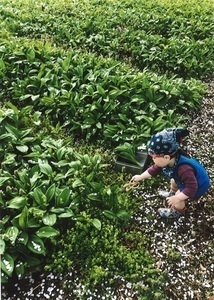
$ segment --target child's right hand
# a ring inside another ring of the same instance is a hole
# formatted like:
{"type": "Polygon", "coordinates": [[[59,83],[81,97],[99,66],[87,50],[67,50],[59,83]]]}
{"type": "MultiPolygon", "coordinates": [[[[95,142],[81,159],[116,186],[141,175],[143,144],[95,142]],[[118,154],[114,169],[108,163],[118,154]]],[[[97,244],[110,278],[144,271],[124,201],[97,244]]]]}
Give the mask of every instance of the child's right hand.
{"type": "Polygon", "coordinates": [[[142,180],[142,179],[141,175],[134,175],[131,179],[131,180],[129,181],[134,182],[132,181],[137,182],[141,180],[142,180]]]}

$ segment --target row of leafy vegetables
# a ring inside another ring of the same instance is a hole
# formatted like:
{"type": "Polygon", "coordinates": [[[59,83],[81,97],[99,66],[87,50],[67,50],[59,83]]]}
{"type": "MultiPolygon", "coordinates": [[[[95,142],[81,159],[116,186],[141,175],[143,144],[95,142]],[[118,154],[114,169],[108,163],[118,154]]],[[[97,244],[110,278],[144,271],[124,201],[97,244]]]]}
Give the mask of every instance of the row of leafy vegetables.
{"type": "Polygon", "coordinates": [[[130,216],[137,205],[132,201],[131,192],[122,189],[126,175],[114,173],[114,148],[125,143],[131,144],[134,148],[146,142],[152,133],[165,127],[182,125],[190,110],[200,106],[206,86],[202,81],[213,73],[213,30],[211,1],[178,1],[173,4],[168,0],[144,1],[29,1],[12,1],[2,0],[0,6],[1,29],[0,34],[0,138],[1,232],[0,246],[2,275],[4,283],[15,274],[22,278],[34,264],[36,270],[47,269],[67,273],[72,267],[79,272],[84,287],[92,289],[108,279],[111,286],[118,284],[118,274],[134,284],[138,293],[154,299],[164,299],[162,286],[163,276],[156,270],[148,253],[142,245],[147,242],[135,232],[130,216]],[[142,286],[142,273],[145,281],[142,286]]]}

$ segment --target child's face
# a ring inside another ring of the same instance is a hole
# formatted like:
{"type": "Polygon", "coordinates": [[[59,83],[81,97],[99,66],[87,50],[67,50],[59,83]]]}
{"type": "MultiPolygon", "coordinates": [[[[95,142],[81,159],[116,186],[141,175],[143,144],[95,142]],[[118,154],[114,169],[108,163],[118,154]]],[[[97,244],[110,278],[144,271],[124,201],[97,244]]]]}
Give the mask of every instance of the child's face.
{"type": "Polygon", "coordinates": [[[152,159],[157,166],[162,168],[168,166],[171,162],[171,157],[168,155],[160,156],[156,155],[152,155],[152,159]]]}

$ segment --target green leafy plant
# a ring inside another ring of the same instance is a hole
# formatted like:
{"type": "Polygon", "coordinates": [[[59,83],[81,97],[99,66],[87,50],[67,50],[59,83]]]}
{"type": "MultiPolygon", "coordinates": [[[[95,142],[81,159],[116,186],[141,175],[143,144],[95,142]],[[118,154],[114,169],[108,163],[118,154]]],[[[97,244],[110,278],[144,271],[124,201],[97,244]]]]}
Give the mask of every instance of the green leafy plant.
{"type": "MultiPolygon", "coordinates": [[[[27,6],[15,2],[12,7],[7,1],[3,1],[0,7],[1,11],[1,19],[4,29],[1,35],[4,37],[9,35],[21,38],[23,37],[47,40],[65,48],[92,52],[99,56],[111,57],[117,60],[131,63],[142,70],[147,68],[155,72],[165,73],[185,78],[204,78],[208,74],[212,74],[213,70],[212,56],[213,42],[212,33],[213,29],[212,18],[212,1],[202,1],[199,6],[197,1],[193,0],[188,3],[181,1],[172,6],[170,2],[157,0],[152,3],[148,2],[143,5],[129,1],[106,3],[95,0],[88,3],[82,3],[77,6],[73,3],[59,5],[58,1],[46,6],[40,0],[35,3],[29,2],[27,6]],[[120,15],[118,19],[115,15],[115,11],[120,15]],[[81,10],[81,19],[78,17],[81,10]]],[[[33,58],[35,54],[31,49],[28,53],[29,60],[33,58]]],[[[55,85],[53,91],[59,91],[55,85]]]]}
{"type": "MultiPolygon", "coordinates": [[[[56,273],[65,272],[69,273],[71,269],[75,270],[77,276],[81,274],[79,283],[83,288],[82,295],[86,294],[89,289],[92,294],[95,290],[100,294],[105,294],[108,289],[120,288],[124,282],[132,285],[138,296],[156,299],[164,298],[164,294],[162,288],[165,276],[165,274],[161,274],[154,268],[153,263],[144,246],[144,238],[134,230],[130,233],[125,232],[120,230],[115,219],[110,221],[104,220],[101,230],[96,230],[91,223],[86,214],[86,223],[77,222],[74,227],[68,230],[65,235],[55,241],[52,256],[48,261],[46,266],[46,270],[55,270],[56,273]],[[119,243],[122,239],[123,243],[119,243]]],[[[72,282],[67,288],[70,296],[77,296],[72,282]]]]}
{"type": "MultiPolygon", "coordinates": [[[[122,190],[125,174],[115,174],[113,170],[113,150],[116,146],[119,154],[135,163],[135,147],[147,141],[153,132],[168,127],[181,125],[186,120],[188,111],[199,107],[207,86],[200,81],[213,73],[212,1],[179,1],[175,3],[168,0],[142,3],[134,1],[102,1],[98,0],[73,2],[63,1],[14,1],[2,0],[0,6],[0,18],[2,26],[0,34],[0,76],[1,82],[0,103],[0,157],[1,161],[0,180],[1,189],[0,196],[1,219],[0,250],[2,261],[2,280],[6,281],[15,274],[22,278],[30,269],[41,270],[45,264],[48,271],[69,272],[74,268],[78,271],[78,276],[85,289],[99,289],[106,296],[106,281],[112,289],[125,282],[131,283],[140,299],[164,299],[163,277],[155,268],[143,236],[132,226],[130,218],[136,206],[129,192],[122,190]],[[98,149],[100,145],[109,150],[98,149]]],[[[168,252],[168,260],[179,260],[179,255],[168,252]]],[[[75,287],[67,287],[74,295],[75,287]]]]}
{"type": "MultiPolygon", "coordinates": [[[[138,143],[146,142],[151,133],[165,127],[177,126],[184,121],[183,114],[190,108],[199,105],[206,87],[197,80],[184,80],[176,78],[169,79],[165,76],[158,76],[147,71],[141,73],[136,69],[131,69],[111,60],[98,59],[93,55],[78,55],[74,52],[67,53],[62,51],[49,52],[44,46],[40,49],[31,46],[30,50],[27,46],[22,45],[17,52],[16,45],[11,44],[2,49],[5,68],[3,77],[7,77],[7,87],[5,97],[8,97],[8,92],[13,100],[13,104],[23,109],[31,103],[35,110],[43,112],[48,120],[51,120],[53,128],[58,126],[89,141],[105,139],[106,146],[110,145],[117,146],[125,142],[138,143]],[[11,73],[14,67],[17,75],[11,78],[11,73]],[[22,69],[17,67],[22,61],[22,69]]],[[[26,147],[21,147],[24,152],[26,147]]]]}
{"type": "Polygon", "coordinates": [[[6,276],[12,276],[14,271],[19,276],[23,276],[29,266],[26,257],[35,257],[34,264],[42,263],[47,252],[46,244],[60,234],[61,224],[67,219],[69,223],[82,222],[89,222],[97,231],[101,230],[103,219],[126,220],[130,218],[124,206],[123,197],[120,193],[120,188],[117,184],[106,185],[100,180],[107,165],[102,163],[100,153],[92,156],[74,151],[70,145],[71,139],[57,140],[48,137],[42,140],[40,136],[32,136],[31,130],[25,130],[21,125],[25,125],[26,115],[15,107],[10,105],[13,109],[2,108],[1,112],[2,166],[0,177],[0,183],[2,187],[0,202],[3,217],[1,221],[1,251],[3,259],[2,271],[3,279],[6,280],[6,276]],[[20,152],[20,144],[26,150],[20,152]],[[87,210],[87,219],[84,215],[87,210]],[[21,261],[22,268],[19,267],[21,261]]]}
{"type": "Polygon", "coordinates": [[[136,150],[132,145],[128,143],[124,143],[123,145],[119,146],[116,147],[115,150],[119,158],[123,158],[129,162],[130,162],[137,165],[141,166],[140,162],[136,159],[136,150]]]}

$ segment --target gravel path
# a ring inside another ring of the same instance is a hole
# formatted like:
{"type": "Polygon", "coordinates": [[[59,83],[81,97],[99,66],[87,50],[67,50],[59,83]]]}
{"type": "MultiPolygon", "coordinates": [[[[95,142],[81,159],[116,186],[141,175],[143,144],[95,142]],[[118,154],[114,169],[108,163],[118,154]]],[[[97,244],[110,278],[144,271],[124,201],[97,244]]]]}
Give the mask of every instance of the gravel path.
{"type": "MultiPolygon", "coordinates": [[[[133,192],[137,199],[144,199],[144,201],[140,200],[139,211],[133,216],[136,227],[142,232],[142,235],[147,236],[150,244],[150,253],[155,258],[157,267],[162,271],[166,271],[168,275],[168,279],[165,285],[165,290],[169,300],[207,300],[212,295],[214,295],[214,284],[213,280],[214,276],[214,214],[213,216],[214,206],[213,199],[214,193],[213,184],[207,195],[202,198],[206,206],[202,209],[196,204],[190,204],[190,209],[186,216],[181,218],[177,221],[171,220],[166,221],[155,217],[157,214],[157,208],[160,207],[160,200],[154,195],[154,191],[139,191],[133,192]]],[[[187,145],[189,153],[193,156],[197,157],[206,167],[212,179],[214,179],[213,162],[214,97],[214,81],[209,82],[209,90],[203,101],[202,110],[191,113],[191,121],[188,122],[187,126],[190,132],[190,137],[187,145]]],[[[51,275],[45,278],[28,278],[23,281],[14,285],[15,293],[7,293],[3,287],[2,299],[12,300],[55,299],[62,299],[71,300],[65,296],[63,291],[58,289],[57,283],[60,278],[56,279],[51,275]]],[[[128,284],[123,296],[112,296],[111,299],[126,300],[139,299],[128,284]]],[[[96,299],[109,299],[103,295],[96,299]]],[[[95,299],[90,297],[78,298],[81,299],[95,299]]],[[[168,188],[165,182],[161,188],[168,188]]]]}
{"type": "MultiPolygon", "coordinates": [[[[202,300],[209,299],[210,295],[214,295],[214,201],[213,203],[214,194],[213,183],[210,190],[203,198],[205,205],[202,210],[198,204],[189,204],[190,206],[188,214],[176,221],[150,220],[144,217],[145,213],[149,215],[150,213],[155,214],[157,209],[160,205],[156,198],[151,195],[144,195],[150,203],[146,208],[142,204],[142,215],[139,211],[138,219],[140,225],[145,225],[145,234],[152,235],[153,239],[150,251],[157,260],[157,267],[168,273],[168,280],[166,283],[166,291],[169,299],[179,299],[183,300],[187,299],[202,300]]],[[[203,99],[202,110],[191,113],[191,119],[186,126],[190,132],[190,137],[187,143],[187,147],[189,154],[198,159],[203,163],[208,171],[212,181],[214,178],[213,161],[213,143],[214,139],[213,135],[214,123],[214,80],[209,83],[209,89],[207,94],[203,99]]]]}

